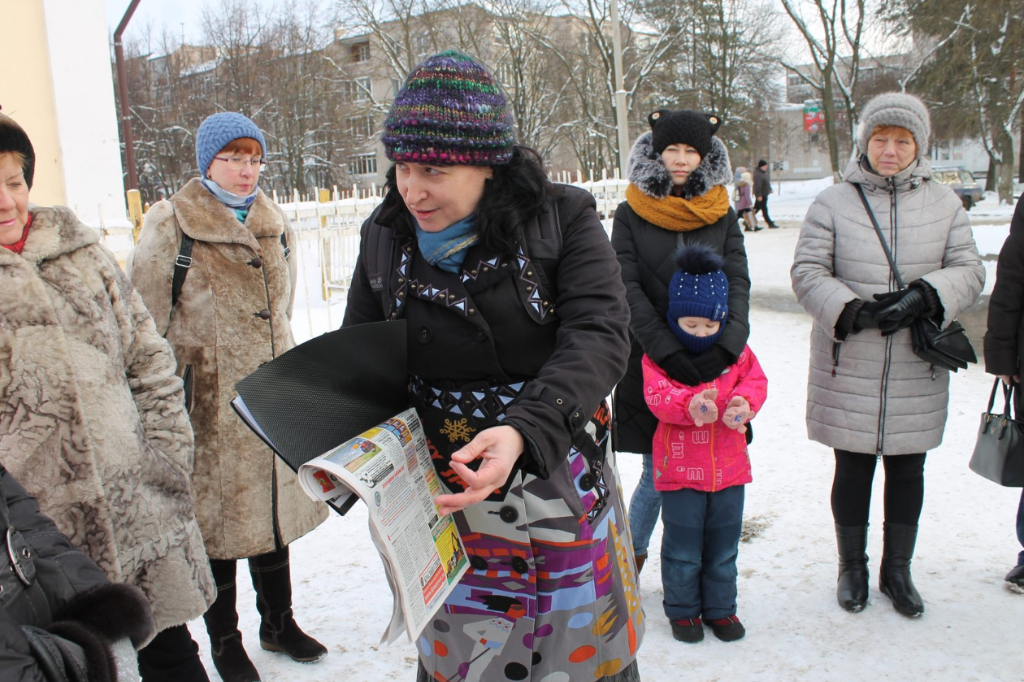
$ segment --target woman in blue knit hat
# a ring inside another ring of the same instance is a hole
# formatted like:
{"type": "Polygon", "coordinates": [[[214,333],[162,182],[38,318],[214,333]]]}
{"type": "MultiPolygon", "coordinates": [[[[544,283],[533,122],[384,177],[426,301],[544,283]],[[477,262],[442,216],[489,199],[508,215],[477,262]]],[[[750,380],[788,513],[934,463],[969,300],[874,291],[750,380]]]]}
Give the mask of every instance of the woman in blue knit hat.
{"type": "Polygon", "coordinates": [[[296,245],[295,234],[280,208],[258,188],[258,180],[268,152],[264,136],[254,122],[239,113],[223,112],[206,118],[196,134],[196,162],[200,174],[168,200],[156,203],[147,214],[131,269],[132,280],[154,317],[159,332],[171,343],[185,387],[195,438],[195,469],[192,479],[198,516],[217,587],[217,598],[205,616],[214,663],[224,682],[253,682],[260,677],[243,648],[236,607],[236,559],[247,559],[261,617],[260,646],[306,663],[324,658],[328,650],[298,627],[293,619],[288,545],[326,520],[326,506],[312,502],[300,489],[295,474],[238,419],[229,406],[236,382],[295,345],[290,327],[297,272],[290,250],[296,245]]]}
{"type": "Polygon", "coordinates": [[[407,320],[411,400],[422,420],[444,492],[435,500],[440,513],[453,512],[472,565],[448,601],[418,638],[419,680],[541,680],[630,682],[639,679],[635,658],[644,630],[628,531],[609,439],[609,412],[604,400],[624,370],[628,349],[628,312],[618,266],[590,194],[550,183],[535,152],[514,143],[512,122],[505,96],[485,68],[464,54],[452,51],[430,57],[410,74],[386,118],[382,140],[392,165],[384,201],[363,225],[360,255],[349,294],[345,325],[399,319],[407,320]]]}
{"type": "MultiPolygon", "coordinates": [[[[745,434],[748,424],[766,400],[767,380],[752,350],[746,345],[735,362],[716,378],[690,386],[675,379],[646,354],[642,358],[645,403],[658,421],[653,440],[653,487],[661,494],[664,531],[660,556],[665,608],[674,638],[692,644],[703,640],[705,623],[721,641],[735,641],[745,636],[745,629],[737,616],[737,561],[746,486],[752,479],[745,434]]],[[[696,245],[683,247],[674,258],[678,268],[668,287],[667,326],[687,351],[699,356],[720,340],[728,321],[729,281],[722,269],[725,261],[707,246],[696,245]]]]}

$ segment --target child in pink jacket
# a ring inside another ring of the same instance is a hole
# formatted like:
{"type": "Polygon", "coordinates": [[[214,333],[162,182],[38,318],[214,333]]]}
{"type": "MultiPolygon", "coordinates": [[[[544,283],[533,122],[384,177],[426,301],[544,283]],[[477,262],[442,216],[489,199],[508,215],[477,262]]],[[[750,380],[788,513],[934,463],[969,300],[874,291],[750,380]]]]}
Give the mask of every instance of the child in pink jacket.
{"type": "MultiPolygon", "coordinates": [[[[647,356],[643,357],[644,387],[648,407],[659,420],[653,443],[654,488],[661,492],[664,530],[661,553],[664,606],[676,640],[693,643],[704,639],[703,619],[721,641],[742,639],[746,631],[736,616],[737,576],[736,562],[742,522],[745,484],[752,480],[744,426],[760,409],[766,397],[767,379],[748,345],[735,363],[712,381],[693,387],[675,382],[647,356]]],[[[724,260],[706,246],[684,247],[675,257],[680,269],[674,275],[669,289],[668,326],[692,354],[698,354],[715,343],[727,320],[728,280],[722,270],[724,260]]]]}

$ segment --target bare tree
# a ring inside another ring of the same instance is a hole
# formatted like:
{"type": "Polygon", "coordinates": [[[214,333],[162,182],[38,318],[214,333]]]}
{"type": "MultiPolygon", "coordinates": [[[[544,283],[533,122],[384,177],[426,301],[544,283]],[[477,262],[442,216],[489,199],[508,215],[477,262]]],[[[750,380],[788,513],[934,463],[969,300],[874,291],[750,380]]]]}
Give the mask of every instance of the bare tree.
{"type": "Polygon", "coordinates": [[[845,116],[845,131],[851,141],[855,139],[856,115],[855,96],[860,69],[866,16],[865,0],[815,0],[802,3],[813,6],[820,24],[813,29],[798,8],[796,0],[782,0],[783,7],[809,48],[814,69],[811,73],[800,70],[797,66],[785,60],[781,62],[820,95],[821,105],[825,120],[825,128],[833,174],[838,180],[841,176],[841,161],[842,156],[838,131],[840,110],[845,116]],[[822,31],[822,38],[818,37],[818,30],[822,31]]]}

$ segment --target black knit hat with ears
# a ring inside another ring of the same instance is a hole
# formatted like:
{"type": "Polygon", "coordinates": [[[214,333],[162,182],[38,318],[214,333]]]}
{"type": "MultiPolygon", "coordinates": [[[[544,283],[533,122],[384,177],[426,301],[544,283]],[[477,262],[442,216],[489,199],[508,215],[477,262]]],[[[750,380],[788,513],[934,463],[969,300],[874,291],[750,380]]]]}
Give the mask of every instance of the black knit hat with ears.
{"type": "Polygon", "coordinates": [[[23,172],[27,186],[30,190],[33,182],[35,159],[35,155],[33,147],[27,135],[20,125],[8,116],[0,113],[0,153],[11,152],[16,152],[24,156],[23,172]]]}
{"type": "Polygon", "coordinates": [[[652,113],[647,117],[652,130],[652,144],[654,152],[660,155],[666,147],[675,144],[686,144],[696,149],[703,160],[711,148],[711,139],[723,122],[720,116],[689,110],[674,111],[663,109],[652,113]]]}

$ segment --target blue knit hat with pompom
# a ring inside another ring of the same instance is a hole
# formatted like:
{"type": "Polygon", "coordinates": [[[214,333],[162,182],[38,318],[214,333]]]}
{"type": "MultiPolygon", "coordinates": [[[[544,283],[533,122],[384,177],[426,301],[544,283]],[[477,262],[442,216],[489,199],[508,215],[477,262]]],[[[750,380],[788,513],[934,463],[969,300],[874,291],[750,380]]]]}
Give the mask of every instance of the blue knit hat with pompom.
{"type": "Polygon", "coordinates": [[[699,354],[711,347],[722,334],[728,314],[728,302],[729,288],[728,279],[723,271],[724,261],[715,251],[703,245],[684,246],[674,257],[679,268],[671,280],[668,291],[669,299],[667,318],[669,328],[691,353],[699,354]],[[678,319],[684,317],[699,317],[721,322],[718,332],[709,336],[699,337],[686,333],[678,324],[678,319]]]}

